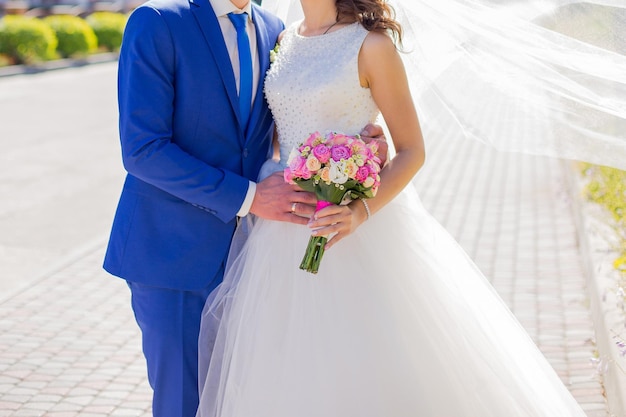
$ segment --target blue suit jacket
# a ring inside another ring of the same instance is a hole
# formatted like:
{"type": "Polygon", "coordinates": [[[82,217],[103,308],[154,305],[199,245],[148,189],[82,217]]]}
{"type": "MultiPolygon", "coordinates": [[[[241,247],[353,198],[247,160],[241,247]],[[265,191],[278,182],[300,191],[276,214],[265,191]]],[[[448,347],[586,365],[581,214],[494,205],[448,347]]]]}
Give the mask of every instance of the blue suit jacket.
{"type": "Polygon", "coordinates": [[[253,4],[252,15],[257,33],[261,78],[246,131],[239,122],[237,89],[230,61],[217,18],[208,0],[153,0],[135,10],[128,21],[120,54],[118,86],[122,156],[127,175],[115,217],[103,267],[112,274],[132,281],[171,289],[194,290],[209,286],[225,261],[236,222],[236,215],[246,195],[249,179],[255,180],[261,165],[267,157],[273,131],[273,121],[263,94],[263,75],[269,67],[269,53],[283,27],[282,21],[253,4]]]}

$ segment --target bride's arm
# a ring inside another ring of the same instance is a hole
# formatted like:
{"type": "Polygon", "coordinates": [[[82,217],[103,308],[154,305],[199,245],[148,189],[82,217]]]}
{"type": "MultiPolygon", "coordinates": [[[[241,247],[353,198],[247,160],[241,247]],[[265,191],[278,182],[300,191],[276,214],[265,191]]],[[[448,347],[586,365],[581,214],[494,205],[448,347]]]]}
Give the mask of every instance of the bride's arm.
{"type": "Polygon", "coordinates": [[[359,59],[359,69],[362,86],[370,88],[373,98],[381,112],[389,130],[396,154],[381,171],[381,185],[375,198],[368,200],[372,214],[394,198],[411,180],[422,166],[425,159],[425,151],[423,139],[418,117],[410,91],[403,63],[395,46],[389,37],[381,33],[371,32],[367,37],[363,45],[359,59]]]}
{"type": "MultiPolygon", "coordinates": [[[[370,88],[372,95],[386,122],[397,154],[385,165],[380,174],[381,182],[376,197],[366,200],[372,215],[394,198],[411,180],[424,163],[425,152],[422,134],[416,110],[411,95],[403,63],[397,50],[391,39],[383,33],[369,32],[363,44],[359,57],[359,74],[362,86],[370,88]]],[[[314,234],[320,235],[337,234],[326,244],[329,248],[354,230],[368,218],[364,203],[357,199],[347,206],[332,206],[318,212],[308,226],[315,230],[314,234]]]]}

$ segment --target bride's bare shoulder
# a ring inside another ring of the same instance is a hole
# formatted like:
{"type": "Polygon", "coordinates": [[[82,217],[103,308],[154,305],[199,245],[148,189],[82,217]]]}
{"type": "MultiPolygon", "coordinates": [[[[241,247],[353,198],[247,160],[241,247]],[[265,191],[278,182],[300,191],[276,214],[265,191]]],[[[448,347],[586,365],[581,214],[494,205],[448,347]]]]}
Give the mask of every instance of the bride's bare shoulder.
{"type": "Polygon", "coordinates": [[[359,55],[359,74],[362,87],[371,87],[373,79],[384,77],[392,77],[404,69],[400,64],[401,62],[397,48],[390,36],[384,33],[374,31],[370,31],[367,35],[362,45],[359,55]]]}
{"type": "Polygon", "coordinates": [[[388,34],[382,32],[376,31],[370,31],[365,38],[362,47],[362,53],[370,53],[374,54],[387,53],[397,52],[397,48],[392,39],[388,34]]]}

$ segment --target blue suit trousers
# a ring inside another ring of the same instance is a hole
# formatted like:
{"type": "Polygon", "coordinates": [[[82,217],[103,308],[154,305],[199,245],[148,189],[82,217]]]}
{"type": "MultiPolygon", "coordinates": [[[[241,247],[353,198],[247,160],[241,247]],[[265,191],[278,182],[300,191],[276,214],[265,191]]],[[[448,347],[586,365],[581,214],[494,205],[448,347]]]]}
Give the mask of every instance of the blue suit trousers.
{"type": "Polygon", "coordinates": [[[152,408],[154,417],[195,417],[199,401],[198,386],[198,340],[202,310],[209,294],[221,280],[222,270],[219,275],[207,288],[195,291],[174,290],[154,287],[134,282],[128,282],[131,293],[134,315],[142,333],[142,346],[147,365],[149,383],[153,390],[153,399],[152,408]]]}

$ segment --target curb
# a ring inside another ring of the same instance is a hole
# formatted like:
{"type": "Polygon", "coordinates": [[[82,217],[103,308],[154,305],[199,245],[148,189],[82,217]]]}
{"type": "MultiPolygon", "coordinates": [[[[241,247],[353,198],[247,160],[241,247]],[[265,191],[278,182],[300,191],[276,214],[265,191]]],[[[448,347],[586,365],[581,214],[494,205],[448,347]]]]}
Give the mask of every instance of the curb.
{"type": "Polygon", "coordinates": [[[117,52],[111,52],[109,53],[102,53],[96,54],[83,58],[72,59],[68,58],[44,62],[34,65],[12,65],[4,67],[0,67],[0,78],[3,77],[28,74],[33,74],[55,70],[76,67],[80,67],[93,64],[112,62],[117,60],[119,56],[117,52]]]}
{"type": "Polygon", "coordinates": [[[611,239],[614,232],[606,222],[606,216],[600,207],[585,200],[581,193],[583,181],[569,160],[564,162],[569,175],[566,175],[571,198],[581,251],[584,255],[582,260],[586,272],[590,301],[590,308],[594,325],[598,355],[598,370],[603,382],[610,417],[626,417],[626,358],[620,351],[617,342],[626,339],[625,317],[618,307],[619,302],[615,289],[617,274],[612,265],[613,253],[611,239]]]}

